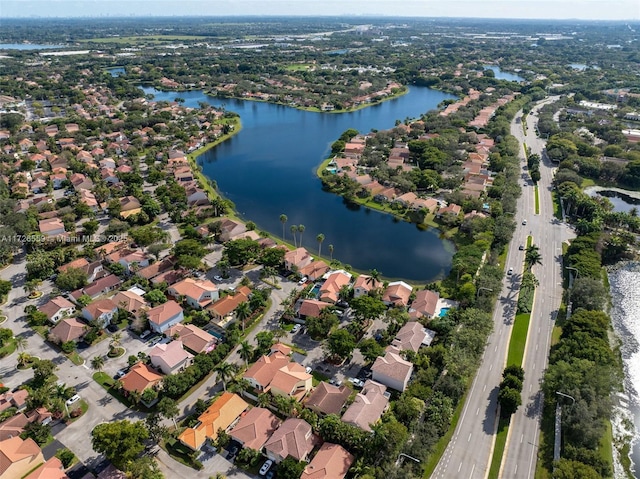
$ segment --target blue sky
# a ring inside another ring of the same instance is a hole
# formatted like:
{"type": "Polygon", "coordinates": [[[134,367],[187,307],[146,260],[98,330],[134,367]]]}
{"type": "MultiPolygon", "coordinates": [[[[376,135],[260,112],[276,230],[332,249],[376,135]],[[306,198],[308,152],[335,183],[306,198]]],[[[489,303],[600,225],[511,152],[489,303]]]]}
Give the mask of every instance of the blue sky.
{"type": "Polygon", "coordinates": [[[227,16],[250,15],[342,15],[452,17],[563,19],[612,20],[640,20],[640,0],[393,0],[192,0],[0,0],[0,17],[45,17],[122,16],[227,16]]]}

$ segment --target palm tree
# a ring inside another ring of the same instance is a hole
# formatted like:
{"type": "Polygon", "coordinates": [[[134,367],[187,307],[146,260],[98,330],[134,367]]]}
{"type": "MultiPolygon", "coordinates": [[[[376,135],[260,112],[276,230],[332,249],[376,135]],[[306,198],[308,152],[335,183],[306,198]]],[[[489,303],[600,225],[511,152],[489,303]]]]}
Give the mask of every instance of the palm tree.
{"type": "Polygon", "coordinates": [[[226,382],[233,377],[237,370],[236,365],[226,362],[222,362],[215,366],[213,371],[217,372],[218,376],[222,382],[224,391],[226,391],[226,382]]]}
{"type": "Polygon", "coordinates": [[[316,239],[318,243],[319,247],[318,252],[318,256],[321,256],[321,245],[325,238],[325,235],[321,233],[317,235],[316,239]]]}
{"type": "Polygon", "coordinates": [[[13,338],[15,346],[18,350],[23,351],[25,350],[28,344],[27,338],[23,336],[16,336],[13,338]]]}
{"type": "Polygon", "coordinates": [[[97,371],[102,371],[103,368],[105,363],[105,360],[103,356],[95,356],[91,361],[91,367],[97,371]]]}
{"type": "Polygon", "coordinates": [[[369,273],[369,277],[367,278],[366,283],[367,284],[371,286],[374,286],[380,282],[381,273],[376,270],[377,269],[371,269],[369,273]]]}
{"type": "Polygon", "coordinates": [[[257,395],[257,402],[258,406],[263,408],[267,407],[270,403],[270,395],[267,393],[262,393],[257,395]]]}
{"type": "Polygon", "coordinates": [[[279,218],[281,223],[282,223],[282,236],[284,242],[285,232],[285,225],[288,219],[287,215],[283,214],[281,214],[279,218]]]}
{"type": "Polygon", "coordinates": [[[293,236],[294,241],[294,245],[297,249],[296,232],[298,231],[298,227],[296,225],[292,225],[290,228],[290,230],[293,236]]]}
{"type": "Polygon", "coordinates": [[[252,358],[253,354],[253,347],[247,342],[249,341],[242,341],[240,344],[239,354],[241,358],[245,361],[245,367],[248,367],[248,361],[252,358]]]}
{"type": "Polygon", "coordinates": [[[334,244],[329,244],[328,248],[330,255],[330,261],[334,261],[333,260],[334,244]]]}
{"type": "Polygon", "coordinates": [[[305,230],[305,226],[303,224],[299,224],[301,225],[298,225],[298,231],[300,234],[300,246],[302,246],[303,240],[303,234],[305,230]]]}
{"type": "Polygon", "coordinates": [[[31,360],[31,355],[26,352],[22,352],[18,354],[18,364],[19,366],[23,366],[31,360]]]}
{"type": "Polygon", "coordinates": [[[39,286],[41,282],[39,279],[35,279],[25,282],[24,287],[27,292],[31,295],[35,293],[38,289],[39,286]]]}
{"type": "Polygon", "coordinates": [[[109,345],[110,349],[114,350],[118,348],[120,346],[122,339],[122,334],[119,332],[117,332],[112,335],[109,345]]]}
{"type": "Polygon", "coordinates": [[[525,257],[525,262],[530,269],[537,264],[542,264],[542,257],[538,245],[533,245],[528,246],[526,250],[525,257]]]}
{"type": "Polygon", "coordinates": [[[245,325],[245,320],[250,317],[251,313],[250,306],[248,302],[244,301],[237,306],[235,311],[235,315],[238,320],[241,321],[242,326],[242,330],[244,331],[245,325]]]}

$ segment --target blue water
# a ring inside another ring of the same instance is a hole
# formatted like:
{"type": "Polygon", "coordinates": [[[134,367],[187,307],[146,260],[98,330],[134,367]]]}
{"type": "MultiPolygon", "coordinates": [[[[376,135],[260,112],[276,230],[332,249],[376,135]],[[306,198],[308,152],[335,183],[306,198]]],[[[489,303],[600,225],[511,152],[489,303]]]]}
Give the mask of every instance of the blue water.
{"type": "Polygon", "coordinates": [[[317,298],[321,287],[322,286],[318,283],[314,285],[314,286],[310,291],[310,297],[317,298]]]}
{"type": "Polygon", "coordinates": [[[446,315],[450,309],[449,307],[445,307],[447,308],[443,308],[440,310],[439,317],[443,317],[446,316],[446,315]]]}
{"type": "Polygon", "coordinates": [[[107,68],[106,71],[113,77],[117,77],[121,75],[124,75],[126,72],[124,67],[114,67],[112,68],[107,68]]]}
{"type": "MultiPolygon", "coordinates": [[[[293,244],[289,226],[305,224],[302,244],[311,252],[318,252],[317,234],[325,234],[322,250],[326,256],[330,244],[334,246],[333,257],[359,271],[379,270],[386,278],[401,278],[418,282],[428,282],[448,274],[454,249],[451,242],[440,239],[438,229],[420,230],[414,224],[396,220],[391,216],[344,202],[340,196],[323,191],[314,170],[330,152],[330,145],[347,129],[354,128],[362,132],[393,127],[396,119],[416,118],[453,96],[438,91],[420,87],[412,87],[406,95],[355,112],[336,114],[309,112],[269,103],[207,97],[200,91],[179,92],[187,106],[196,107],[201,100],[240,114],[243,131],[197,158],[205,174],[217,182],[220,193],[234,202],[240,215],[255,222],[259,228],[281,238],[282,233],[281,214],[289,216],[285,228],[287,239],[293,244]]],[[[154,99],[172,101],[177,92],[160,92],[151,88],[144,88],[144,93],[156,95],[154,99]]]]}
{"type": "Polygon", "coordinates": [[[486,65],[482,66],[486,69],[489,69],[493,71],[496,79],[498,79],[510,81],[521,82],[525,80],[524,78],[512,73],[502,71],[499,66],[491,65],[486,65]]]}
{"type": "Polygon", "coordinates": [[[66,48],[66,45],[53,45],[37,44],[15,43],[0,43],[0,50],[30,50],[49,49],[53,49],[66,48]]]}

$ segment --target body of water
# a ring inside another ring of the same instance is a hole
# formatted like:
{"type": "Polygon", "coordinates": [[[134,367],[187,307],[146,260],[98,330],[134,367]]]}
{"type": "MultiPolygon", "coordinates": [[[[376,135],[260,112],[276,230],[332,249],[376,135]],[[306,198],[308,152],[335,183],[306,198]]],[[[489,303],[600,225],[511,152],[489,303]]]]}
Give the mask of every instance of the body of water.
{"type": "Polygon", "coordinates": [[[330,146],[346,129],[353,128],[365,133],[372,130],[393,128],[396,120],[416,118],[454,96],[424,87],[412,87],[406,95],[367,108],[348,113],[334,114],[310,112],[268,103],[207,97],[202,91],[177,92],[161,92],[151,88],[144,88],[144,93],[156,95],[154,99],[172,101],[178,94],[188,106],[197,107],[200,100],[240,114],[243,130],[225,142],[201,155],[198,160],[207,176],[216,181],[220,192],[235,203],[237,210],[244,219],[254,221],[259,228],[280,237],[282,233],[281,214],[289,216],[285,226],[286,238],[293,243],[290,226],[302,224],[306,227],[302,239],[303,245],[312,252],[318,252],[317,234],[325,234],[322,251],[326,257],[330,243],[334,248],[334,257],[360,271],[376,269],[388,278],[401,278],[418,282],[427,282],[448,275],[454,250],[453,243],[440,238],[438,229],[420,230],[414,224],[395,220],[391,216],[344,202],[339,196],[323,191],[315,172],[317,167],[330,152],[330,146]]]}
{"type": "Polygon", "coordinates": [[[596,186],[594,187],[585,188],[585,193],[591,196],[597,196],[606,197],[613,205],[615,212],[629,212],[635,208],[636,210],[640,209],[640,193],[616,188],[605,188],[596,186]]]}
{"type": "Polygon", "coordinates": [[[525,81],[525,79],[516,74],[502,71],[499,66],[491,65],[484,65],[484,69],[488,69],[493,71],[496,79],[519,82],[525,81]]]}
{"type": "MultiPolygon", "coordinates": [[[[609,279],[612,304],[611,316],[615,332],[622,341],[621,354],[625,371],[625,393],[628,397],[628,404],[623,400],[620,405],[623,414],[631,414],[634,425],[631,459],[636,474],[640,472],[640,263],[627,263],[614,270],[609,271],[609,279]]],[[[614,421],[614,432],[618,437],[628,433],[619,421],[614,421]]]]}
{"type": "Polygon", "coordinates": [[[19,43],[0,43],[0,50],[32,50],[49,49],[53,49],[66,48],[66,45],[51,45],[41,44],[19,43]]]}
{"type": "Polygon", "coordinates": [[[117,77],[121,75],[124,75],[126,72],[124,67],[114,67],[112,68],[107,68],[106,71],[113,77],[117,77]]]}

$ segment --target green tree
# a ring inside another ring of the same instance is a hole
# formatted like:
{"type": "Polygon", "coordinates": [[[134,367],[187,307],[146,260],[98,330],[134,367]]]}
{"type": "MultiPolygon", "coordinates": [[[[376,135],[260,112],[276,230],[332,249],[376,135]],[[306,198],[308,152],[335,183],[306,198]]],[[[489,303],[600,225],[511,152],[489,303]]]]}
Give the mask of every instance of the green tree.
{"type": "Polygon", "coordinates": [[[157,403],[156,408],[157,412],[164,417],[173,421],[176,428],[175,419],[180,413],[179,407],[175,400],[167,397],[164,397],[157,403]]]}
{"type": "Polygon", "coordinates": [[[36,422],[31,422],[26,425],[23,432],[20,435],[23,439],[30,438],[34,440],[38,445],[42,445],[46,443],[49,439],[51,434],[51,427],[48,425],[40,424],[36,422]]]}
{"type": "Polygon", "coordinates": [[[515,413],[518,408],[522,402],[521,395],[521,391],[507,387],[504,388],[501,388],[498,394],[498,401],[500,405],[501,409],[501,416],[508,417],[515,413]]]}
{"type": "Polygon", "coordinates": [[[316,239],[318,243],[318,256],[321,256],[321,247],[323,242],[325,238],[325,235],[321,233],[316,236],[316,239]]]}
{"type": "Polygon", "coordinates": [[[0,280],[0,297],[7,295],[10,291],[12,287],[12,283],[10,281],[4,280],[0,280]]]}
{"type": "Polygon", "coordinates": [[[278,479],[299,479],[303,472],[306,465],[306,463],[302,461],[296,461],[293,457],[289,456],[278,465],[278,479]]]}
{"type": "Polygon", "coordinates": [[[104,366],[105,362],[104,356],[96,356],[92,358],[91,363],[91,367],[96,370],[101,372],[104,366]]]}
{"type": "Polygon", "coordinates": [[[237,306],[235,312],[236,319],[241,323],[242,327],[243,332],[245,327],[245,322],[251,315],[251,310],[250,306],[248,302],[244,301],[237,306]]]}
{"type": "Polygon", "coordinates": [[[358,322],[362,323],[369,319],[375,319],[382,315],[387,309],[386,305],[379,299],[375,297],[366,295],[365,295],[352,299],[349,304],[353,312],[355,318],[358,322]]]}
{"type": "Polygon", "coordinates": [[[131,461],[135,460],[144,449],[144,442],[149,436],[147,429],[141,421],[133,422],[126,420],[98,424],[93,430],[91,434],[93,448],[96,452],[104,454],[116,467],[123,469],[131,461]]]}
{"type": "Polygon", "coordinates": [[[355,347],[355,337],[345,329],[338,329],[329,336],[327,342],[327,350],[332,355],[344,359],[350,355],[355,347]]]}
{"type": "Polygon", "coordinates": [[[160,470],[157,462],[153,458],[146,456],[138,458],[127,464],[126,471],[127,479],[164,479],[164,476],[160,470]]]}
{"type": "Polygon", "coordinates": [[[152,289],[145,294],[145,297],[153,306],[165,303],[167,299],[166,295],[159,289],[152,289]]]}
{"type": "Polygon", "coordinates": [[[218,378],[223,382],[223,388],[226,392],[226,385],[227,381],[233,377],[237,371],[237,367],[233,364],[225,362],[222,362],[214,367],[214,371],[218,374],[218,378]]]}
{"type": "Polygon", "coordinates": [[[245,361],[245,367],[248,367],[248,363],[250,359],[252,359],[254,351],[253,347],[247,342],[249,341],[242,341],[240,344],[239,353],[240,357],[245,361]]]}
{"type": "Polygon", "coordinates": [[[285,230],[285,225],[288,220],[288,219],[287,215],[283,214],[281,214],[280,217],[280,221],[282,224],[282,238],[284,242],[285,230]]]}
{"type": "Polygon", "coordinates": [[[271,348],[273,344],[274,340],[274,334],[269,331],[262,331],[257,333],[256,337],[257,347],[257,354],[260,355],[266,354],[271,348]]]}
{"type": "Polygon", "coordinates": [[[299,238],[300,240],[300,246],[302,246],[303,240],[303,234],[306,228],[305,229],[305,225],[301,224],[299,224],[297,229],[300,234],[299,238]]]}
{"type": "Polygon", "coordinates": [[[373,362],[378,357],[384,355],[384,349],[374,338],[368,338],[361,341],[358,346],[361,353],[365,359],[369,362],[373,362]]]}
{"type": "Polygon", "coordinates": [[[66,448],[62,448],[57,451],[55,455],[62,463],[64,469],[66,469],[71,465],[75,458],[74,453],[70,450],[66,448]]]}
{"type": "Polygon", "coordinates": [[[290,230],[292,234],[294,242],[294,246],[297,248],[298,247],[297,242],[296,233],[298,232],[298,228],[297,225],[291,225],[290,228],[290,230]]]}
{"type": "Polygon", "coordinates": [[[570,293],[570,298],[574,309],[581,308],[588,310],[603,310],[607,303],[608,299],[608,293],[602,282],[598,279],[587,277],[578,277],[573,283],[570,293]]]}
{"type": "Polygon", "coordinates": [[[569,460],[562,458],[555,465],[552,476],[553,479],[598,479],[602,477],[590,466],[577,461],[569,460]]]}
{"type": "Polygon", "coordinates": [[[533,245],[528,246],[525,253],[525,262],[528,268],[532,268],[535,264],[542,264],[542,258],[538,245],[533,245]]]}

